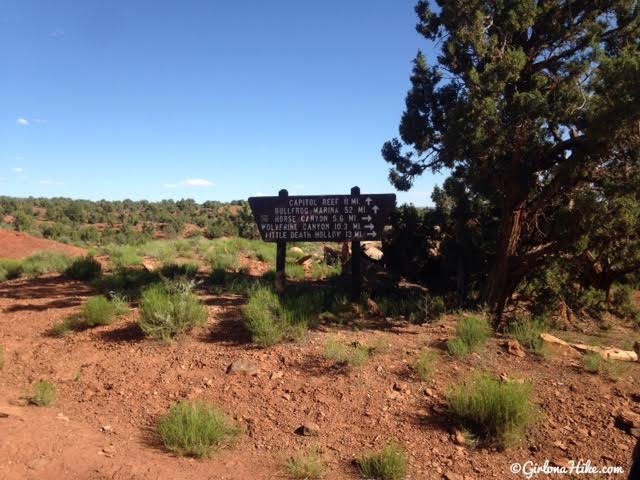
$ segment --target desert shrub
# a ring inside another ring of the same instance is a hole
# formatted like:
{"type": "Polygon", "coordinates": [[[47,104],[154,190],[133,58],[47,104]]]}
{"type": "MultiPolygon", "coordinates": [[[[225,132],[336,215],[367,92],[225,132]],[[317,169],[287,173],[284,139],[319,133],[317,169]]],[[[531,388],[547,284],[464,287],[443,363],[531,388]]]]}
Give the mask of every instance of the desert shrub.
{"type": "Polygon", "coordinates": [[[112,268],[116,270],[120,270],[142,265],[144,259],[139,255],[138,255],[135,248],[130,245],[113,245],[105,252],[109,255],[112,268]]]}
{"type": "Polygon", "coordinates": [[[601,374],[606,376],[613,380],[619,380],[626,372],[626,365],[621,362],[616,362],[618,361],[604,359],[602,356],[595,352],[587,352],[583,357],[583,366],[586,372],[597,374],[601,374]]]}
{"type": "Polygon", "coordinates": [[[44,380],[40,380],[34,384],[34,394],[28,398],[28,402],[33,405],[40,406],[50,406],[55,400],[57,393],[55,385],[48,381],[44,380]]]}
{"type": "Polygon", "coordinates": [[[428,380],[432,375],[434,371],[438,361],[438,356],[433,350],[422,351],[415,365],[415,369],[416,373],[421,380],[428,380]]]}
{"type": "Polygon", "coordinates": [[[532,386],[528,383],[504,382],[487,375],[475,375],[474,377],[457,385],[450,393],[448,399],[449,408],[463,427],[468,429],[481,438],[504,447],[509,446],[520,438],[535,417],[536,409],[531,400],[532,386]]]}
{"type": "Polygon", "coordinates": [[[173,280],[181,278],[186,279],[191,279],[195,278],[198,272],[198,265],[194,263],[186,263],[180,264],[174,263],[170,263],[163,266],[160,270],[160,275],[165,278],[173,280]]]}
{"type": "Polygon", "coordinates": [[[634,294],[634,288],[630,285],[617,285],[612,294],[612,298],[611,302],[613,311],[620,317],[624,319],[630,320],[640,327],[640,309],[636,306],[633,298],[634,294]]]}
{"type": "Polygon", "coordinates": [[[424,320],[431,322],[439,320],[447,311],[446,304],[444,298],[440,296],[425,295],[422,300],[421,307],[422,313],[424,317],[424,320]]]}
{"type": "Polygon", "coordinates": [[[143,291],[141,302],[139,324],[144,333],[149,337],[165,341],[169,341],[177,335],[188,332],[195,327],[205,324],[207,319],[207,310],[197,296],[192,293],[192,285],[184,282],[178,282],[172,284],[154,285],[143,291]]]}
{"type": "Polygon", "coordinates": [[[263,347],[267,347],[286,340],[295,340],[303,336],[308,327],[316,323],[318,314],[322,311],[323,301],[322,295],[317,293],[301,292],[280,299],[271,288],[263,286],[257,286],[250,291],[248,301],[243,310],[244,321],[252,337],[252,341],[263,347]]]}
{"type": "Polygon", "coordinates": [[[545,331],[545,325],[543,321],[539,319],[523,318],[524,319],[519,319],[509,325],[509,333],[514,338],[526,349],[538,354],[542,354],[544,350],[544,342],[540,335],[545,331]]]}
{"type": "Polygon", "coordinates": [[[451,354],[458,357],[462,357],[468,353],[476,350],[482,346],[486,341],[491,331],[488,322],[483,317],[475,315],[467,315],[458,317],[456,328],[456,338],[447,342],[448,349],[451,354]]]}
{"type": "Polygon", "coordinates": [[[409,319],[414,318],[422,317],[421,306],[421,298],[417,296],[386,295],[377,297],[374,299],[378,306],[382,316],[395,318],[401,316],[409,319]]]}
{"type": "Polygon", "coordinates": [[[130,268],[128,269],[122,269],[110,275],[103,276],[93,281],[92,285],[99,290],[105,293],[116,293],[131,299],[137,299],[141,294],[142,290],[152,284],[160,282],[160,276],[155,272],[151,272],[143,268],[130,268]]]}
{"type": "Polygon", "coordinates": [[[324,357],[338,364],[343,365],[347,365],[351,367],[360,367],[364,365],[368,362],[370,354],[370,349],[367,347],[356,342],[350,344],[346,344],[335,339],[331,339],[325,344],[324,357]]]}
{"type": "Polygon", "coordinates": [[[6,259],[2,259],[0,262],[0,281],[4,281],[9,280],[20,278],[22,275],[23,269],[21,260],[6,259]]]}
{"type": "Polygon", "coordinates": [[[188,402],[184,401],[173,405],[167,414],[158,422],[157,431],[166,448],[180,455],[199,457],[206,457],[219,447],[230,443],[239,436],[240,430],[221,412],[213,406],[200,401],[188,402]]]}
{"type": "Polygon", "coordinates": [[[75,328],[74,323],[72,319],[68,318],[61,322],[56,324],[50,329],[49,334],[54,337],[61,338],[66,336],[72,332],[75,328]]]}
{"type": "Polygon", "coordinates": [[[368,479],[391,480],[400,480],[406,478],[407,468],[407,461],[404,453],[396,442],[392,441],[380,451],[369,454],[357,459],[357,466],[363,478],[368,479]]]}
{"type": "Polygon", "coordinates": [[[322,478],[326,466],[315,449],[306,453],[302,453],[292,457],[286,462],[285,466],[288,472],[294,479],[301,480],[313,480],[322,478]]]}
{"type": "Polygon", "coordinates": [[[22,260],[16,260],[10,259],[0,260],[0,281],[9,280],[24,277],[36,277],[44,274],[56,272],[63,272],[70,264],[73,261],[71,257],[55,252],[40,252],[22,260]]]}
{"type": "Polygon", "coordinates": [[[88,328],[106,325],[112,323],[116,316],[125,315],[128,311],[128,305],[123,299],[117,298],[111,301],[103,296],[97,296],[89,299],[83,306],[80,313],[74,317],[74,325],[81,328],[88,328]]]}
{"type": "Polygon", "coordinates": [[[74,260],[65,271],[65,275],[73,279],[85,281],[92,280],[100,276],[102,272],[102,266],[96,259],[90,256],[79,258],[74,260]]]}

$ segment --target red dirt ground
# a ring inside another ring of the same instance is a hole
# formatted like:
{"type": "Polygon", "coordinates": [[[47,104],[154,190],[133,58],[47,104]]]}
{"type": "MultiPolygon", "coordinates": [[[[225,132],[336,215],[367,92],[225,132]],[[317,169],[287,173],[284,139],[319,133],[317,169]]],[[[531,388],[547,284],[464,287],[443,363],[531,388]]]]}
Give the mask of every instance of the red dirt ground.
{"type": "Polygon", "coordinates": [[[72,256],[79,256],[86,255],[86,250],[81,248],[49,240],[35,237],[22,232],[0,229],[0,259],[20,259],[28,257],[40,251],[52,251],[61,253],[72,256]]]}
{"type": "Polygon", "coordinates": [[[595,466],[618,465],[628,468],[635,439],[614,426],[614,415],[621,409],[640,410],[636,395],[640,379],[640,364],[630,364],[622,379],[616,382],[583,371],[575,357],[557,351],[545,360],[528,354],[524,359],[505,353],[494,338],[484,351],[460,361],[443,353],[444,342],[455,334],[453,317],[438,324],[419,326],[400,322],[366,321],[358,328],[326,327],[310,332],[304,342],[260,350],[249,343],[239,315],[243,297],[229,295],[216,296],[200,292],[209,312],[208,325],[167,346],[143,338],[136,325],[137,311],[111,325],[56,338],[46,335],[51,327],[76,311],[93,292],[86,285],[56,276],[0,282],[0,343],[5,349],[5,366],[0,372],[0,411],[9,415],[0,419],[0,479],[257,479],[288,478],[281,465],[290,454],[316,446],[328,464],[327,479],[359,479],[352,459],[395,437],[408,452],[411,479],[450,479],[521,478],[508,472],[512,462],[576,459],[590,459],[595,466]],[[446,411],[445,395],[456,381],[479,369],[533,381],[536,401],[542,412],[536,425],[521,443],[506,451],[458,446],[452,440],[452,423],[446,411]],[[246,432],[236,446],[218,451],[211,459],[197,460],[178,457],[164,449],[153,432],[157,421],[177,399],[203,399],[216,405],[236,419],[246,432]],[[373,357],[363,368],[350,371],[337,368],[322,356],[325,342],[334,337],[371,345],[383,341],[389,350],[373,357]],[[24,406],[24,398],[38,379],[48,379],[58,386],[58,398],[53,408],[24,406]],[[410,367],[425,346],[443,352],[432,380],[420,382],[410,367]],[[260,374],[250,377],[225,374],[228,364],[239,358],[253,359],[260,366],[260,374]],[[293,432],[307,420],[321,427],[317,437],[301,437],[293,432]],[[100,431],[106,424],[113,428],[112,434],[100,431]]]}

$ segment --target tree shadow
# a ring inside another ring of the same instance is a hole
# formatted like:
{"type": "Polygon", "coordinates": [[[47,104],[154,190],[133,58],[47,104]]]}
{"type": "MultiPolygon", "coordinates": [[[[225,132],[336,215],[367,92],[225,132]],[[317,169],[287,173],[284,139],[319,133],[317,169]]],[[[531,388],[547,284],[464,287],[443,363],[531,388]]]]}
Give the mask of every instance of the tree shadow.
{"type": "Polygon", "coordinates": [[[70,298],[56,300],[43,304],[34,304],[30,303],[26,304],[19,304],[10,306],[4,309],[4,313],[12,313],[24,311],[43,311],[53,309],[69,308],[78,306],[82,304],[85,298],[80,297],[72,297],[70,298]]]}
{"type": "Polygon", "coordinates": [[[0,283],[0,297],[16,300],[31,300],[41,298],[62,298],[84,296],[90,296],[93,290],[87,285],[77,281],[71,281],[60,275],[47,276],[32,278],[26,278],[14,281],[0,283]]]}
{"type": "Polygon", "coordinates": [[[136,322],[130,322],[114,329],[98,332],[96,335],[105,341],[117,343],[138,343],[145,339],[144,333],[136,322]]]}
{"type": "Polygon", "coordinates": [[[244,345],[251,344],[251,337],[250,333],[239,316],[231,314],[232,315],[225,315],[218,320],[204,337],[204,341],[232,345],[244,345]]]}

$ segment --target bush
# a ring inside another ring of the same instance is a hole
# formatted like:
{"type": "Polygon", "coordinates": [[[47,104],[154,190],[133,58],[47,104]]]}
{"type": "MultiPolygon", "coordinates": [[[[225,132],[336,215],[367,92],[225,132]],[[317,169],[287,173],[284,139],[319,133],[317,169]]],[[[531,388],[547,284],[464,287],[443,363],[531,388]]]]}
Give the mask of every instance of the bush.
{"type": "Polygon", "coordinates": [[[630,285],[618,285],[613,291],[611,303],[614,311],[618,316],[624,319],[629,320],[635,323],[635,325],[640,327],[640,309],[635,304],[633,299],[634,293],[634,288],[630,285]]]}
{"type": "Polygon", "coordinates": [[[73,261],[65,271],[65,275],[75,280],[87,281],[92,280],[100,276],[102,272],[102,266],[96,259],[91,256],[86,256],[88,257],[79,258],[73,261]]]}
{"type": "Polygon", "coordinates": [[[509,446],[520,438],[534,419],[536,409],[531,401],[532,385],[527,383],[503,382],[487,375],[477,375],[469,381],[463,382],[454,388],[449,395],[448,401],[449,407],[463,427],[470,430],[481,438],[504,447],[509,446]]]}
{"type": "Polygon", "coordinates": [[[510,335],[516,339],[524,348],[537,354],[542,354],[544,351],[544,343],[540,335],[545,331],[545,325],[543,320],[526,318],[527,319],[520,319],[510,325],[509,330],[510,335]]]}
{"type": "Polygon", "coordinates": [[[333,339],[327,342],[325,346],[325,358],[333,361],[338,364],[347,365],[351,367],[360,367],[364,365],[368,362],[370,354],[370,349],[367,347],[356,342],[348,345],[333,339]]]}
{"type": "Polygon", "coordinates": [[[145,290],[142,297],[140,310],[141,314],[138,323],[146,336],[164,341],[169,341],[177,335],[187,332],[197,326],[204,325],[207,320],[207,310],[197,296],[192,293],[190,284],[180,282],[174,284],[154,285],[145,290]]]}
{"type": "Polygon", "coordinates": [[[362,457],[357,460],[357,466],[363,478],[368,479],[393,480],[400,480],[406,477],[407,470],[407,463],[404,454],[396,442],[392,441],[388,445],[378,452],[367,455],[362,457]]]}
{"type": "Polygon", "coordinates": [[[285,465],[288,472],[294,479],[301,480],[312,480],[321,478],[326,467],[316,450],[312,450],[306,454],[299,454],[289,459],[285,465]]]}
{"type": "Polygon", "coordinates": [[[0,260],[0,281],[14,279],[24,277],[36,277],[47,273],[62,272],[71,264],[72,258],[65,255],[53,252],[39,252],[23,260],[0,260]]]}
{"type": "Polygon", "coordinates": [[[50,406],[55,400],[57,392],[55,385],[45,380],[40,380],[34,384],[34,395],[28,397],[28,402],[33,405],[40,406],[50,406]]]}
{"type": "Polygon", "coordinates": [[[473,315],[459,317],[456,326],[456,338],[447,342],[448,349],[451,354],[458,357],[464,356],[468,353],[476,350],[485,343],[490,333],[490,326],[484,318],[473,315]]]}
{"type": "Polygon", "coordinates": [[[180,264],[174,263],[170,263],[163,266],[160,270],[160,275],[165,278],[172,280],[179,279],[191,279],[195,278],[198,272],[198,265],[194,263],[186,263],[180,264]]]}
{"type": "Polygon", "coordinates": [[[92,285],[99,290],[106,293],[116,293],[131,299],[135,299],[139,297],[143,289],[151,284],[157,283],[162,281],[157,273],[146,270],[148,269],[134,268],[120,270],[113,274],[104,276],[93,281],[92,285]]]}
{"type": "Polygon", "coordinates": [[[286,297],[282,301],[271,288],[263,286],[257,286],[250,291],[248,301],[242,310],[245,323],[252,337],[252,341],[263,347],[267,347],[286,340],[295,340],[301,338],[308,327],[316,322],[318,314],[322,311],[324,299],[320,293],[300,293],[286,297]]]}
{"type": "Polygon", "coordinates": [[[173,405],[166,416],[161,419],[157,427],[157,431],[166,448],[180,455],[200,457],[207,457],[216,449],[224,444],[228,444],[238,437],[240,430],[221,412],[214,407],[201,401],[188,402],[184,401],[173,405]]]}
{"type": "Polygon", "coordinates": [[[438,359],[438,355],[433,351],[429,350],[421,353],[419,358],[415,365],[415,370],[419,378],[424,381],[429,379],[433,373],[435,369],[438,359]]]}
{"type": "Polygon", "coordinates": [[[602,374],[613,380],[619,380],[626,372],[627,366],[621,362],[617,362],[613,360],[605,360],[602,356],[595,352],[587,352],[583,357],[583,364],[585,371],[591,373],[602,374]]]}
{"type": "Polygon", "coordinates": [[[84,328],[91,328],[91,327],[108,325],[112,323],[116,316],[125,315],[128,311],[128,306],[126,302],[118,297],[111,302],[103,296],[97,296],[89,299],[83,306],[81,311],[77,316],[73,317],[73,323],[75,327],[84,328]]]}

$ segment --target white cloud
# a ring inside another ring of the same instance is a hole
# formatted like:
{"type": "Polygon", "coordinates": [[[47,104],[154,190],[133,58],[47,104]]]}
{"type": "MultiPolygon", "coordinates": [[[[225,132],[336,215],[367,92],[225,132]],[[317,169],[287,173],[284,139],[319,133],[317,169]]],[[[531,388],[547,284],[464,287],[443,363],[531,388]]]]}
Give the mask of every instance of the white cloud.
{"type": "Polygon", "coordinates": [[[46,179],[44,180],[42,180],[38,181],[39,184],[44,185],[63,185],[63,182],[58,181],[54,181],[46,179]]]}
{"type": "Polygon", "coordinates": [[[34,118],[30,121],[33,123],[40,124],[46,124],[48,121],[46,119],[38,118],[34,118]]]}
{"type": "Polygon", "coordinates": [[[21,117],[17,119],[16,122],[18,125],[27,126],[31,123],[26,119],[21,117]]]}
{"type": "Polygon", "coordinates": [[[54,38],[59,38],[64,36],[65,35],[65,31],[63,29],[57,28],[52,32],[51,31],[50,36],[54,38]]]}
{"type": "Polygon", "coordinates": [[[216,184],[206,179],[198,178],[192,178],[190,179],[186,179],[178,183],[170,183],[163,185],[167,188],[174,188],[183,187],[187,188],[194,187],[212,187],[216,184]]]}
{"type": "Polygon", "coordinates": [[[14,173],[20,173],[24,172],[24,169],[21,167],[15,167],[11,169],[14,173]]]}

